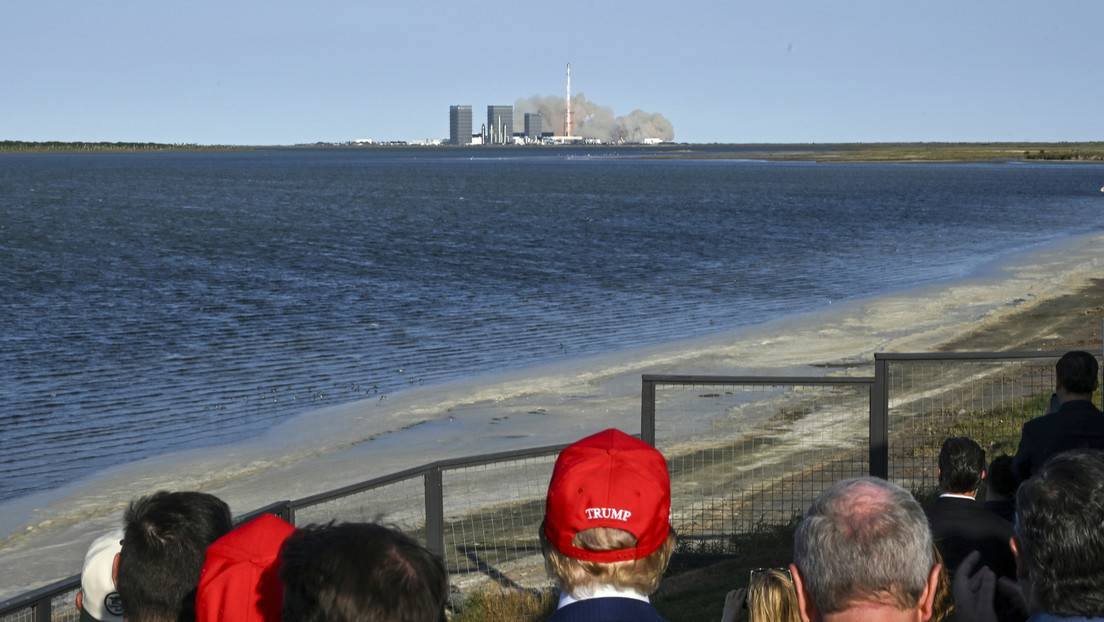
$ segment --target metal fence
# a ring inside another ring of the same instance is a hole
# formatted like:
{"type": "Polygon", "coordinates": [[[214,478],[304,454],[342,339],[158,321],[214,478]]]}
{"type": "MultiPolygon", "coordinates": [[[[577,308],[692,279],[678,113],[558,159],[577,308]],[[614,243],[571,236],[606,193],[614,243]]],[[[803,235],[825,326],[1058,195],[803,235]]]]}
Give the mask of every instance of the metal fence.
{"type": "MultiPolygon", "coordinates": [[[[876,354],[873,376],[849,375],[861,368],[841,368],[831,377],[642,376],[641,438],[659,448],[667,458],[672,480],[672,522],[679,534],[679,554],[732,554],[735,536],[796,520],[823,489],[838,479],[869,474],[887,477],[915,491],[935,487],[938,448],[946,436],[967,435],[981,443],[991,458],[1000,453],[1014,453],[1023,421],[1044,412],[1053,384],[1053,363],[1063,352],[949,354],[876,354]]],[[[554,460],[562,445],[439,462],[295,501],[283,501],[253,513],[272,512],[297,525],[330,521],[373,521],[394,525],[444,557],[452,583],[463,595],[485,584],[527,589],[548,587],[536,533],[543,516],[543,503],[554,460]]],[[[0,622],[79,619],[73,604],[80,577],[73,577],[0,605],[0,622]]]]}

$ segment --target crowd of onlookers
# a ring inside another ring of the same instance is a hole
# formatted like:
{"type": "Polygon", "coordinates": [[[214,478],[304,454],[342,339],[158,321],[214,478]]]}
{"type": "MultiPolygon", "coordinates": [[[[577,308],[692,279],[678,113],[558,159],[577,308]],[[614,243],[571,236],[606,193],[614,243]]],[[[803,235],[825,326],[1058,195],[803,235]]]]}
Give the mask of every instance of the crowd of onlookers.
{"type": "MultiPolygon", "coordinates": [[[[946,438],[938,457],[940,497],[923,507],[910,492],[886,480],[868,477],[838,481],[817,498],[796,530],[790,566],[753,571],[749,585],[727,594],[721,622],[747,617],[753,622],[808,620],[947,620],[996,622],[1104,620],[1104,415],[1091,401],[1100,371],[1093,355],[1075,350],[1057,362],[1054,410],[1025,424],[1017,455],[998,457],[988,464],[982,447],[967,437],[946,438]]],[[[124,514],[124,528],[93,541],[86,557],[78,603],[83,621],[172,622],[292,622],[445,621],[449,589],[443,561],[406,535],[385,526],[365,523],[326,524],[297,528],[275,516],[263,515],[234,529],[228,505],[208,493],[163,491],[134,500],[124,514]]],[[[546,567],[561,595],[551,621],[663,621],[648,597],[658,586],[675,546],[676,536],[670,525],[670,482],[664,457],[650,445],[612,428],[578,441],[560,453],[554,467],[539,535],[546,567]]]]}

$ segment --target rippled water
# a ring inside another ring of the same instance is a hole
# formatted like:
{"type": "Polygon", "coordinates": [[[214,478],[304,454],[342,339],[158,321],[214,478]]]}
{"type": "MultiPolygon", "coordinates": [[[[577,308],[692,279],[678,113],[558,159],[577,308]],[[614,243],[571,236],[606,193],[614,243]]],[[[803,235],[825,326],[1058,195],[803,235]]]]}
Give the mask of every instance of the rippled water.
{"type": "Polygon", "coordinates": [[[570,357],[674,340],[749,324],[843,300],[966,275],[1005,253],[1100,228],[1101,167],[1051,164],[845,165],[625,158],[617,151],[590,156],[577,150],[381,149],[350,150],[267,150],[243,152],[0,156],[0,500],[51,488],[106,467],[162,452],[244,439],[306,409],[358,399],[371,399],[409,387],[570,357]]]}

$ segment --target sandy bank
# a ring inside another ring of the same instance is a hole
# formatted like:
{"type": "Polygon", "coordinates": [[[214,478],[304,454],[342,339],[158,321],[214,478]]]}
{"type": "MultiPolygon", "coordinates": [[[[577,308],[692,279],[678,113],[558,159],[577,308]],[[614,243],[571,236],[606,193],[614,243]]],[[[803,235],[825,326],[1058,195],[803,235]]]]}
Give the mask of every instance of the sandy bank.
{"type": "Polygon", "coordinates": [[[117,525],[123,507],[134,496],[161,488],[205,490],[222,496],[238,514],[278,499],[294,499],[442,458],[569,442],[606,426],[638,430],[640,375],[646,373],[733,375],[822,374],[847,368],[865,374],[875,352],[892,352],[1100,348],[1104,297],[1104,279],[1097,278],[1104,258],[1104,236],[1094,236],[1016,256],[974,278],[836,305],[818,312],[787,317],[749,329],[718,334],[702,339],[615,353],[445,385],[421,388],[384,400],[375,399],[306,414],[249,442],[140,461],[55,492],[26,498],[0,507],[0,567],[6,568],[0,600],[75,573],[91,538],[117,525]]]}

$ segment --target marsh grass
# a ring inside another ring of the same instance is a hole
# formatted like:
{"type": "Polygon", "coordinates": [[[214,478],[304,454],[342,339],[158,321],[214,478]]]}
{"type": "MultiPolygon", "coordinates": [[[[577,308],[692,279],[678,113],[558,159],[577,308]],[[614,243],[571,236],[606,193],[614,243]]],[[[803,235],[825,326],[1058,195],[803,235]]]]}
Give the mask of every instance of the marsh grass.
{"type": "Polygon", "coordinates": [[[558,601],[558,596],[554,590],[527,590],[498,587],[488,587],[476,591],[455,608],[450,619],[453,622],[515,622],[544,620],[554,612],[558,601]]]}

